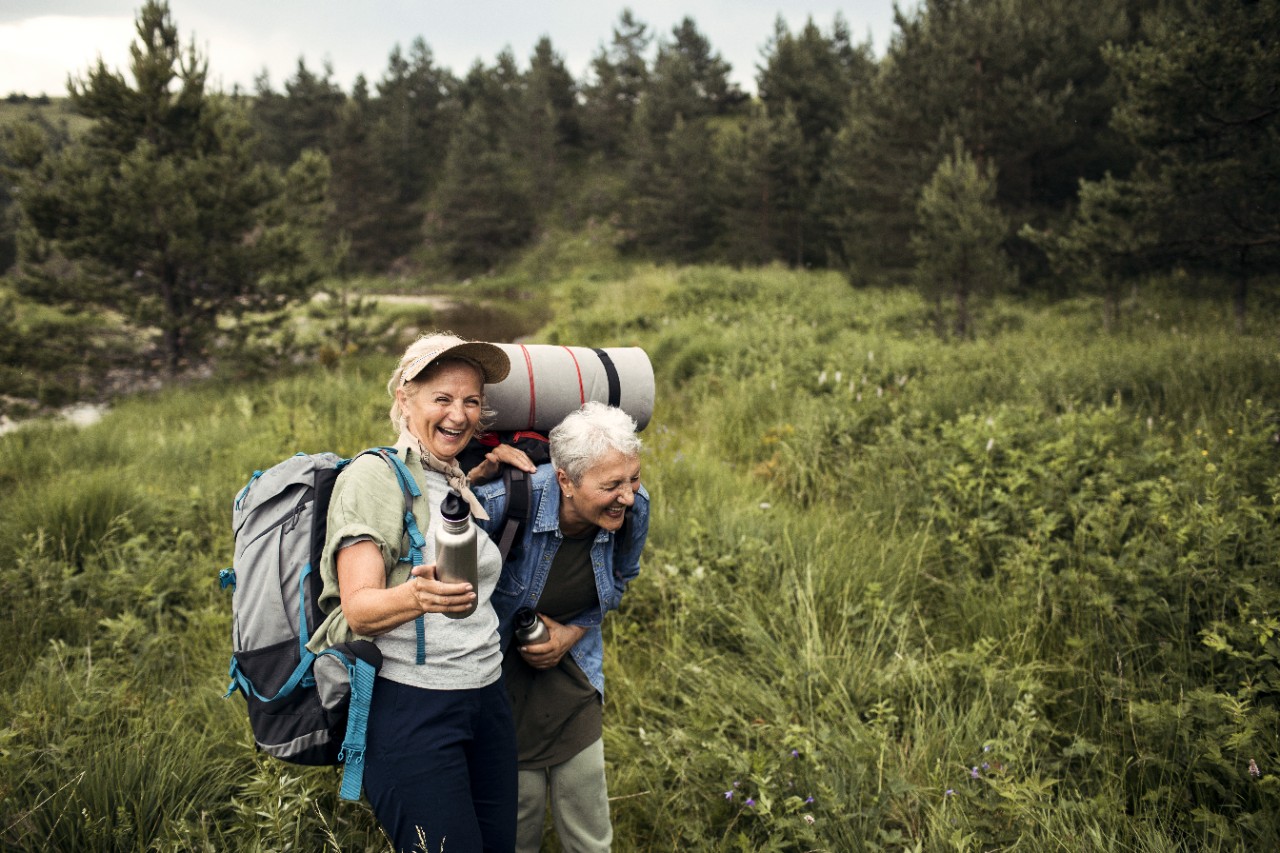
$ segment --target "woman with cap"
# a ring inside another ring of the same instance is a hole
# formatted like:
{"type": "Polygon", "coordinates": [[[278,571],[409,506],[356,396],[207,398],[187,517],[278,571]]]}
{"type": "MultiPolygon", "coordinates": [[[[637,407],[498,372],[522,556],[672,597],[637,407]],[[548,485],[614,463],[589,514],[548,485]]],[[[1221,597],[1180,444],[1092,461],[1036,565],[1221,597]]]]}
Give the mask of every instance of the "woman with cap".
{"type": "MultiPolygon", "coordinates": [[[[426,565],[410,570],[402,493],[391,468],[373,455],[360,455],[338,477],[330,503],[321,570],[324,586],[320,604],[329,614],[320,630],[331,644],[354,636],[373,639],[384,656],[371,701],[365,758],[364,788],[377,818],[398,850],[510,851],[514,844],[516,797],[516,747],[509,701],[501,680],[502,659],[497,616],[489,601],[501,571],[500,553],[487,536],[478,536],[478,588],[436,580],[433,545],[427,544],[426,565]]],[[[414,501],[414,517],[428,544],[434,541],[429,529],[441,524],[440,505],[452,488],[467,501],[477,519],[488,519],[454,460],[482,424],[485,384],[501,381],[509,371],[509,360],[501,348],[440,333],[419,338],[405,351],[387,386],[393,400],[390,417],[398,436],[395,447],[424,494],[414,501]]]]}

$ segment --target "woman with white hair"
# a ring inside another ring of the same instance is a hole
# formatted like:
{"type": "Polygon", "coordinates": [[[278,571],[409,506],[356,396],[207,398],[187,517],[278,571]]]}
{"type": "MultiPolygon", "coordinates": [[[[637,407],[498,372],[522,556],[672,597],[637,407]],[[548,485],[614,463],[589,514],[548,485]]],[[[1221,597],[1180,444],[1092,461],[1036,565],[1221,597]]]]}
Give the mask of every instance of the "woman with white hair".
{"type": "Polygon", "coordinates": [[[494,344],[470,342],[449,334],[431,334],[416,340],[402,356],[388,383],[396,449],[423,494],[414,500],[412,515],[425,540],[425,565],[412,568],[402,492],[393,470],[373,455],[358,455],[338,477],[329,506],[327,535],[320,568],[324,586],[319,603],[328,616],[317,633],[327,645],[357,637],[374,640],[383,657],[370,704],[364,782],[370,804],[398,850],[511,851],[514,841],[516,794],[516,748],[509,702],[501,680],[502,666],[498,618],[490,600],[501,570],[500,552],[486,536],[478,536],[478,585],[445,583],[436,579],[432,529],[442,523],[440,505],[452,489],[468,503],[478,520],[488,517],[454,460],[483,423],[485,385],[501,381],[510,370],[508,356],[494,344]]]}
{"type": "MultiPolygon", "coordinates": [[[[648,529],[649,495],[640,482],[640,443],[634,420],[620,409],[590,401],[549,432],[551,465],[539,466],[533,475],[529,522],[508,559],[493,597],[505,649],[504,672],[515,715],[519,758],[519,807],[516,850],[538,852],[548,798],[561,847],[568,852],[609,850],[612,840],[602,739],[603,657],[601,622],[606,612],[617,608],[628,584],[636,577],[648,529]],[[512,641],[514,616],[522,608],[534,609],[548,630],[547,640],[522,646],[512,641]]],[[[475,490],[491,519],[503,519],[507,504],[506,486],[498,479],[475,490]]],[[[492,535],[499,522],[479,521],[492,535]]]]}

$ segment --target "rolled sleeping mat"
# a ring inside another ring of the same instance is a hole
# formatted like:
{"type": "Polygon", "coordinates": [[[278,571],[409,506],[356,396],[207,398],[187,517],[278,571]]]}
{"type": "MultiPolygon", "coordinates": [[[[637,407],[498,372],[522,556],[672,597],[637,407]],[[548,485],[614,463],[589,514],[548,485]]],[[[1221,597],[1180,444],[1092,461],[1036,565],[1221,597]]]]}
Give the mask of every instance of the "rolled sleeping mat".
{"type": "Polygon", "coordinates": [[[636,421],[638,430],[643,430],[652,416],[655,393],[654,373],[647,354],[638,347],[593,348],[550,345],[499,344],[510,358],[511,370],[506,379],[485,387],[486,405],[497,414],[492,429],[499,431],[533,430],[545,433],[586,402],[592,400],[620,407],[636,421]]]}

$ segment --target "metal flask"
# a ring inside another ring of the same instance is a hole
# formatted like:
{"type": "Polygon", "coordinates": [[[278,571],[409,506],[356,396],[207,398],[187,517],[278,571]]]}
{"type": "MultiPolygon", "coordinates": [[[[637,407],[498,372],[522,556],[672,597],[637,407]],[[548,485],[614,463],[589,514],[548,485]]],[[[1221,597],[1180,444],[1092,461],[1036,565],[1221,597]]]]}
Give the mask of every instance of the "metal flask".
{"type": "Polygon", "coordinates": [[[545,642],[549,637],[549,632],[545,624],[539,616],[531,608],[521,608],[514,614],[514,638],[517,644],[522,646],[545,642]]]}
{"type": "MultiPolygon", "coordinates": [[[[477,554],[477,528],[471,524],[469,507],[456,492],[451,491],[441,504],[442,524],[438,525],[435,534],[435,551],[437,579],[449,583],[470,583],[478,597],[479,589],[477,554]]],[[[462,612],[444,614],[453,619],[466,618],[476,611],[476,605],[474,601],[470,608],[462,612]]]]}

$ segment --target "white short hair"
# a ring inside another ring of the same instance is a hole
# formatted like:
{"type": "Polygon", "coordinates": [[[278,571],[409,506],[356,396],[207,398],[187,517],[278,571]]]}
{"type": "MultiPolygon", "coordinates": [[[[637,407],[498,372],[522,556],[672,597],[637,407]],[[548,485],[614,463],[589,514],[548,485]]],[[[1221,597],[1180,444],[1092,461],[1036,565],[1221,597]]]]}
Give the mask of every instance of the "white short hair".
{"type": "Polygon", "coordinates": [[[585,473],[611,451],[617,451],[628,457],[638,457],[642,443],[636,432],[636,421],[621,409],[592,400],[569,415],[549,432],[549,450],[552,465],[557,469],[564,470],[572,483],[579,484],[585,473]]]}

